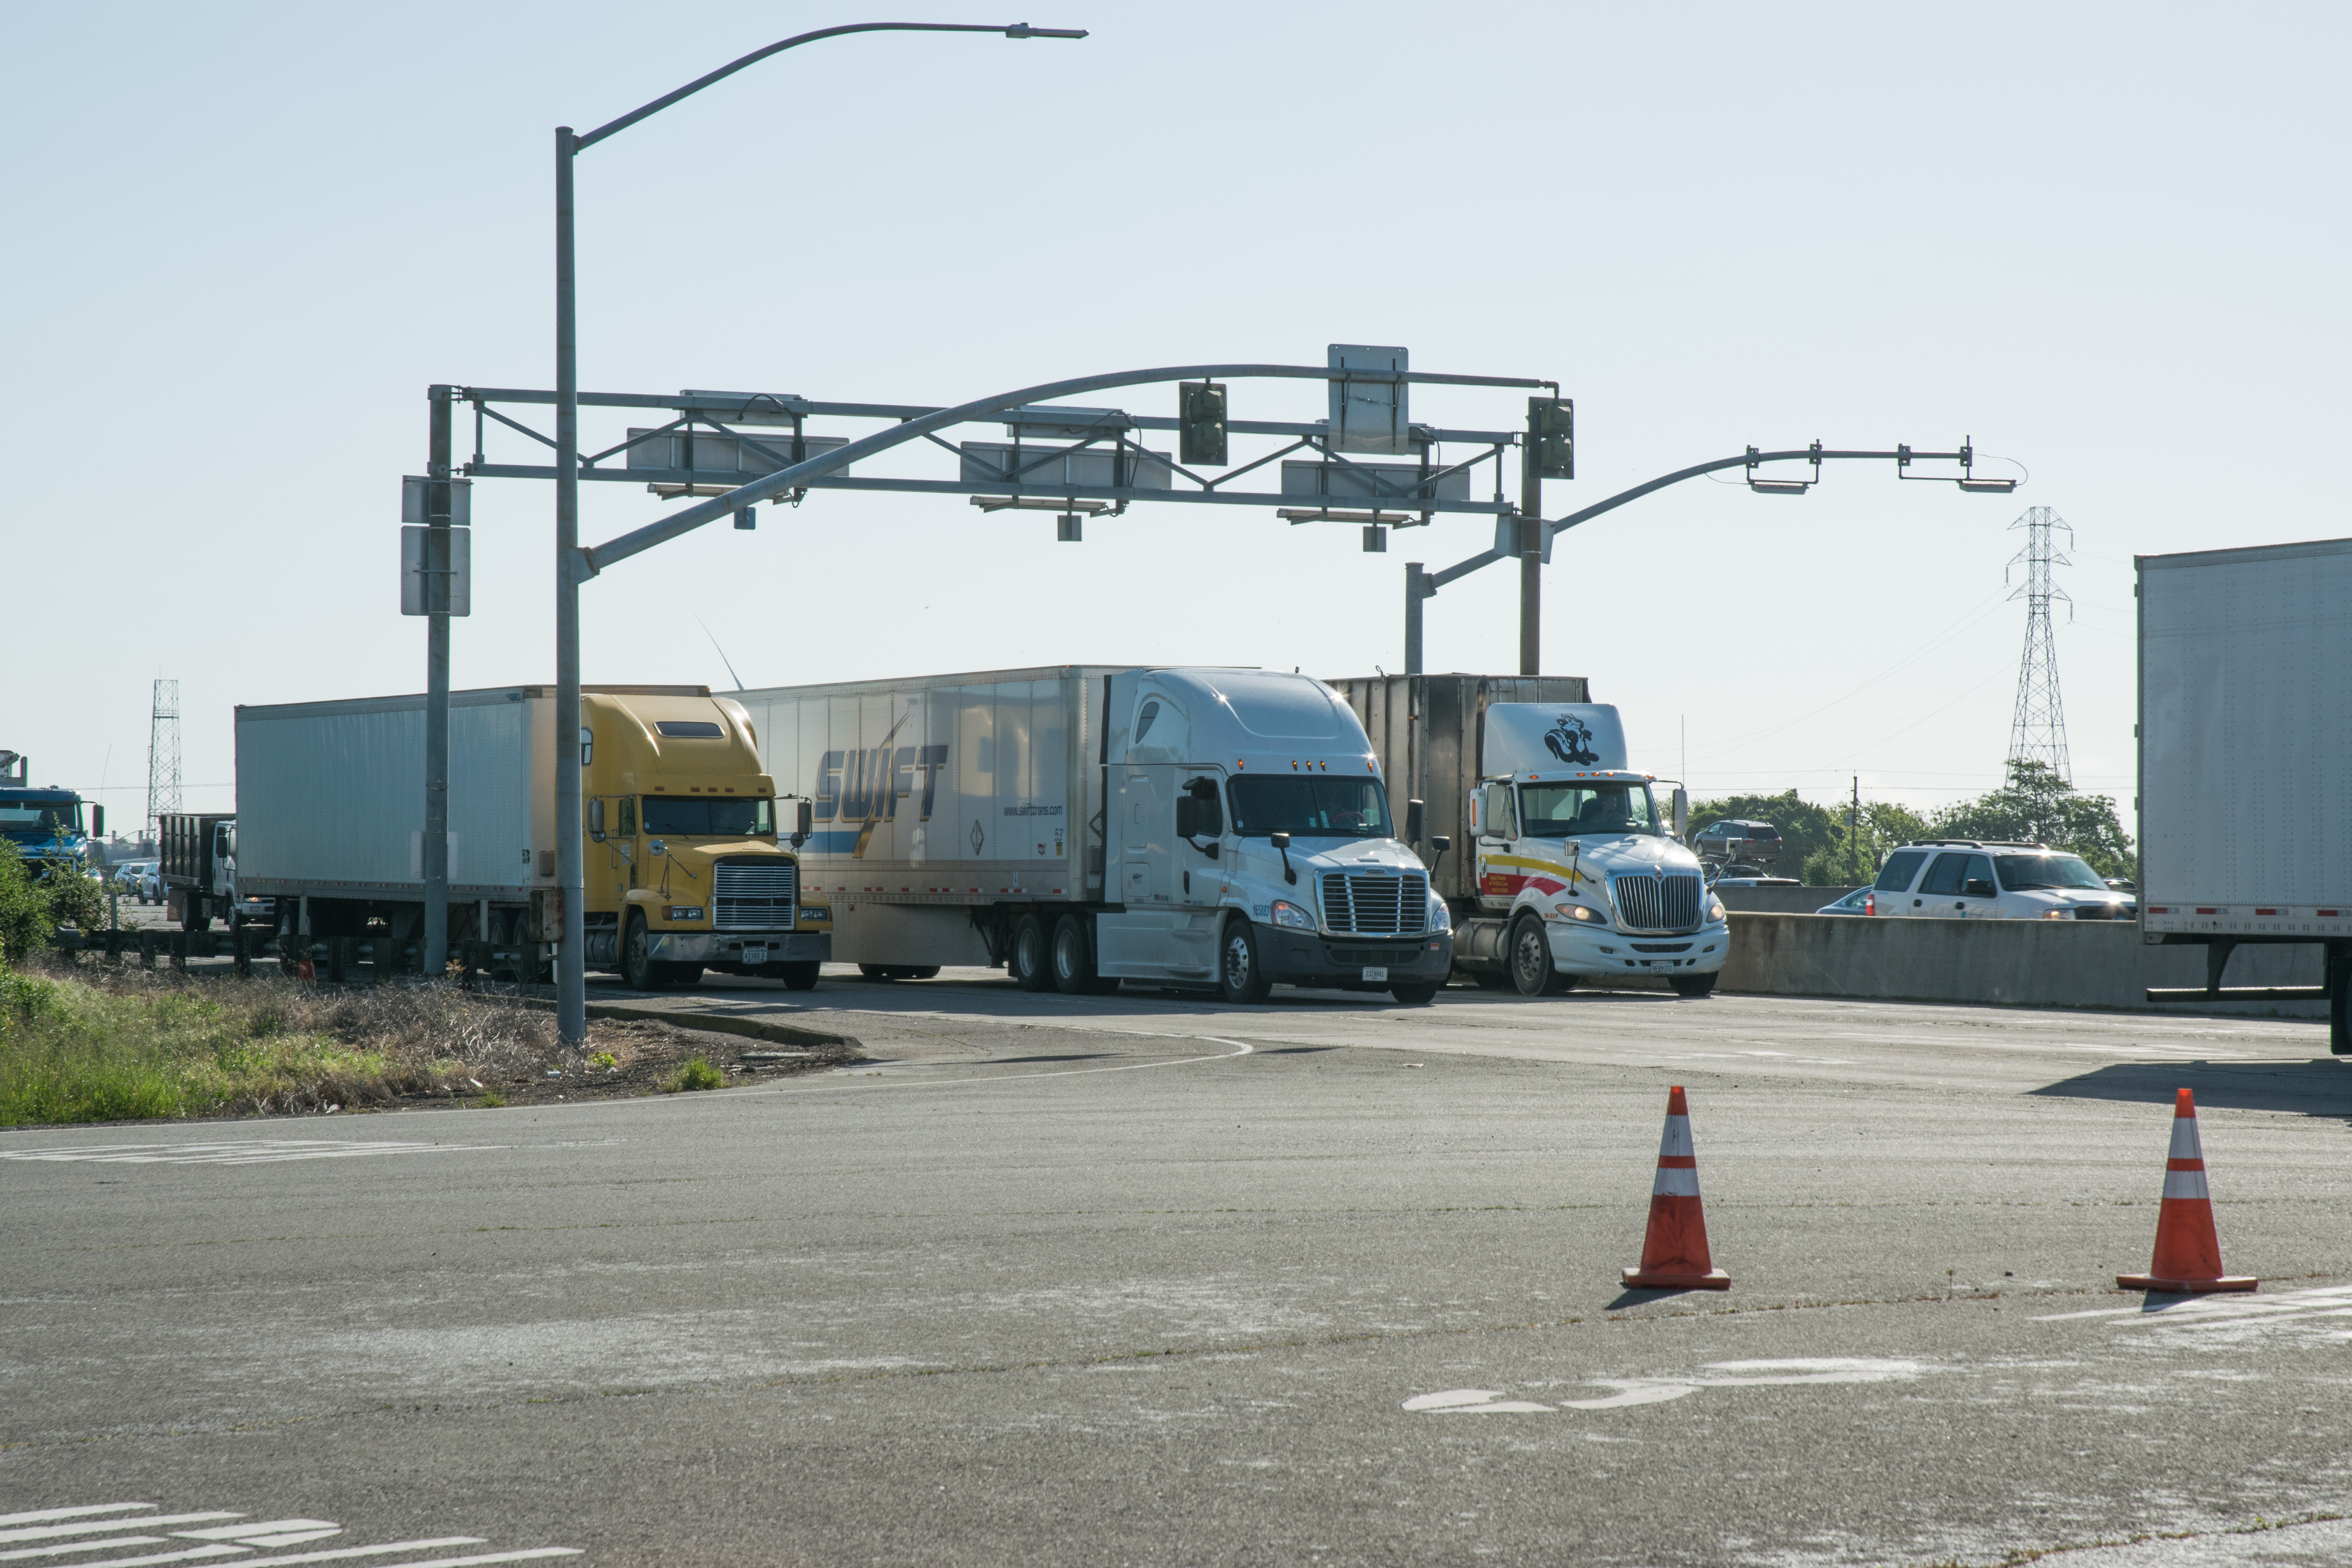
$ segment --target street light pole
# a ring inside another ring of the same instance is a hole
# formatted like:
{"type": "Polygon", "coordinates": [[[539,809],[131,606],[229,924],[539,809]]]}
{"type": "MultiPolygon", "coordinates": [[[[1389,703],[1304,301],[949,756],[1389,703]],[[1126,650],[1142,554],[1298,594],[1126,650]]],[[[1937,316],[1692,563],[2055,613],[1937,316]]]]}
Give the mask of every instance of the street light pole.
{"type": "MultiPolygon", "coordinates": [[[[450,683],[451,616],[445,611],[428,616],[428,658],[425,740],[425,804],[421,855],[425,889],[424,975],[440,977],[447,963],[448,844],[448,711],[450,683]]],[[[454,510],[450,503],[452,386],[431,386],[428,441],[426,523],[436,531],[440,547],[425,554],[427,565],[446,566],[451,560],[447,536],[454,510]]]]}
{"type": "Polygon", "coordinates": [[[773,43],[581,136],[566,125],[556,129],[556,769],[557,897],[561,910],[557,953],[557,1030],[562,1044],[577,1047],[586,1043],[584,945],[584,852],[582,841],[579,584],[587,573],[578,547],[578,399],[573,217],[573,165],[578,152],[772,54],[818,39],[864,32],[888,31],[993,33],[1011,38],[1085,38],[1085,30],[1037,28],[1023,24],[859,23],[820,29],[773,43]]]}
{"type": "MultiPolygon", "coordinates": [[[[578,1047],[586,1043],[584,948],[584,855],[581,834],[580,656],[578,543],[578,401],[573,177],[577,141],[571,126],[556,129],[556,415],[555,620],[556,640],[555,759],[558,1035],[562,1044],[578,1047]]],[[[544,940],[544,930],[528,933],[530,941],[544,940]]]]}
{"type": "Polygon", "coordinates": [[[1531,677],[1539,674],[1540,639],[1541,570],[1545,542],[1541,506],[1541,476],[1538,444],[1531,436],[1523,447],[1523,465],[1517,547],[1520,556],[1519,674],[1531,677]]]}

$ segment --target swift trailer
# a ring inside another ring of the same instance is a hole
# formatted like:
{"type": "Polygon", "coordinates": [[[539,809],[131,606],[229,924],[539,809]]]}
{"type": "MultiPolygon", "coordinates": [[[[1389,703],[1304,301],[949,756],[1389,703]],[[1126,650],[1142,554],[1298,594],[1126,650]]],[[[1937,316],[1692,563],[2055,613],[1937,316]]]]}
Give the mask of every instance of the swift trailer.
{"type": "Polygon", "coordinates": [[[2352,539],[2137,558],[2139,921],[2146,943],[2205,945],[2208,983],[2204,990],[2150,990],[2149,1000],[2327,1000],[2332,1053],[2352,1056],[2352,539]],[[2231,951],[2245,943],[2318,943],[2325,952],[2324,986],[2224,989],[2221,984],[2231,951]]]}
{"type": "Polygon", "coordinates": [[[1066,666],[739,693],[758,728],[772,774],[813,797],[814,832],[803,853],[810,885],[833,903],[835,955],[877,977],[926,977],[946,965],[1004,966],[1024,989],[1098,994],[1134,982],[1257,1003],[1273,984],[1388,993],[1407,1005],[1429,1001],[1451,972],[1454,942],[1444,902],[1431,896],[1426,868],[1401,838],[1387,778],[1361,725],[1328,687],[1309,677],[1250,669],[1066,666]]]}
{"type": "Polygon", "coordinates": [[[1427,824],[1449,830],[1424,839],[1439,863],[1434,883],[1451,910],[1456,966],[1483,987],[1555,995],[1585,980],[1657,977],[1684,997],[1708,995],[1728,957],[1729,933],[1723,905],[1706,883],[1698,858],[1684,843],[1687,797],[1679,786],[1661,802],[1654,775],[1631,770],[1618,710],[1589,702],[1583,679],[1437,675],[1347,679],[1333,683],[1366,721],[1390,774],[1408,778],[1428,803],[1427,824]]]}
{"type": "MultiPolygon", "coordinates": [[[[707,969],[777,978],[796,990],[813,986],[830,949],[824,900],[802,898],[792,830],[780,837],[775,786],[759,764],[758,740],[741,706],[698,686],[583,687],[579,736],[583,796],[585,966],[617,971],[638,990],[693,984],[707,969]]],[[[410,696],[236,709],[238,891],[278,900],[281,936],[307,954],[316,941],[367,942],[378,969],[409,968],[421,954],[425,913],[423,773],[425,698],[410,696]]],[[[529,984],[544,980],[563,927],[555,841],[555,707],[551,687],[523,686],[451,693],[448,784],[449,942],[470,944],[491,970],[529,984]]]]}

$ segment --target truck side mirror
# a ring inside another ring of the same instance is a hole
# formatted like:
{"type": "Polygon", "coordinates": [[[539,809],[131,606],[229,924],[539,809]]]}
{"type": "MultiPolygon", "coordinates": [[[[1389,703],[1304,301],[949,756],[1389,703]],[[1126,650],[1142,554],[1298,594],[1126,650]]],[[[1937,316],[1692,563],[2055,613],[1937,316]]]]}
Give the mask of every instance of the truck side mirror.
{"type": "Polygon", "coordinates": [[[91,837],[101,838],[105,837],[105,809],[103,805],[93,804],[91,837]]]}
{"type": "Polygon", "coordinates": [[[803,799],[795,802],[795,822],[792,841],[795,848],[801,847],[813,834],[814,818],[813,801],[803,799]]]}
{"type": "Polygon", "coordinates": [[[1686,788],[1678,786],[1672,793],[1672,811],[1674,837],[1679,840],[1686,838],[1689,823],[1689,797],[1686,788]]]}
{"type": "Polygon", "coordinates": [[[1270,846],[1286,852],[1291,842],[1291,836],[1286,832],[1275,832],[1269,836],[1270,846]]]}
{"type": "Polygon", "coordinates": [[[1425,803],[1417,799],[1409,799],[1406,804],[1406,809],[1404,840],[1409,844],[1418,843],[1423,839],[1425,822],[1425,803]]]}
{"type": "Polygon", "coordinates": [[[1450,836],[1439,835],[1431,837],[1429,841],[1433,851],[1440,856],[1450,850],[1452,841],[1450,836]]]}
{"type": "Polygon", "coordinates": [[[593,840],[601,842],[605,838],[605,801],[600,797],[591,798],[588,804],[588,826],[590,836],[593,840]]]}
{"type": "Polygon", "coordinates": [[[1269,834],[1269,844],[1281,853],[1284,865],[1286,882],[1295,885],[1298,879],[1297,874],[1287,858],[1287,850],[1291,842],[1291,835],[1286,831],[1278,831],[1269,834]]]}

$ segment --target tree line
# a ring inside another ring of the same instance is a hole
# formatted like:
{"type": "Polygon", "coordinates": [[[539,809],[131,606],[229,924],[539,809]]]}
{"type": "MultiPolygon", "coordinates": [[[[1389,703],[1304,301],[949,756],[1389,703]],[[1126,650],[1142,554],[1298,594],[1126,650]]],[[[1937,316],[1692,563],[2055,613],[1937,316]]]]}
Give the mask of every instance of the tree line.
{"type": "Polygon", "coordinates": [[[1886,854],[1906,843],[1938,837],[2044,844],[2080,855],[2101,877],[2137,879],[2133,839],[2124,831],[2114,797],[2081,794],[2046,763],[2014,759],[2007,763],[2005,784],[1983,795],[1924,815],[1891,802],[1864,802],[1851,833],[1847,808],[1821,806],[1801,799],[1793,789],[1772,795],[1744,795],[1692,803],[1690,821],[1694,832],[1725,817],[1772,823],[1782,837],[1780,874],[1798,874],[1808,886],[1854,886],[1873,880],[1886,854]]]}

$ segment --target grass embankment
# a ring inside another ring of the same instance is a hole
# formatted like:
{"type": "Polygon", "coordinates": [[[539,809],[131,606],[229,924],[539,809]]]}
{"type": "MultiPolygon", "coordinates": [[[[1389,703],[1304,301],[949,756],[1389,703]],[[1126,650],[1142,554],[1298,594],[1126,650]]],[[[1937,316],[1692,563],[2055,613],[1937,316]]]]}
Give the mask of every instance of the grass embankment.
{"type": "Polygon", "coordinates": [[[332,989],[260,978],[233,985],[200,984],[166,973],[86,969],[79,973],[0,971],[0,1126],[247,1113],[299,1113],[427,1098],[470,1099],[485,1095],[487,1084],[580,1070],[559,1051],[551,1017],[541,1013],[439,985],[332,989]]]}

